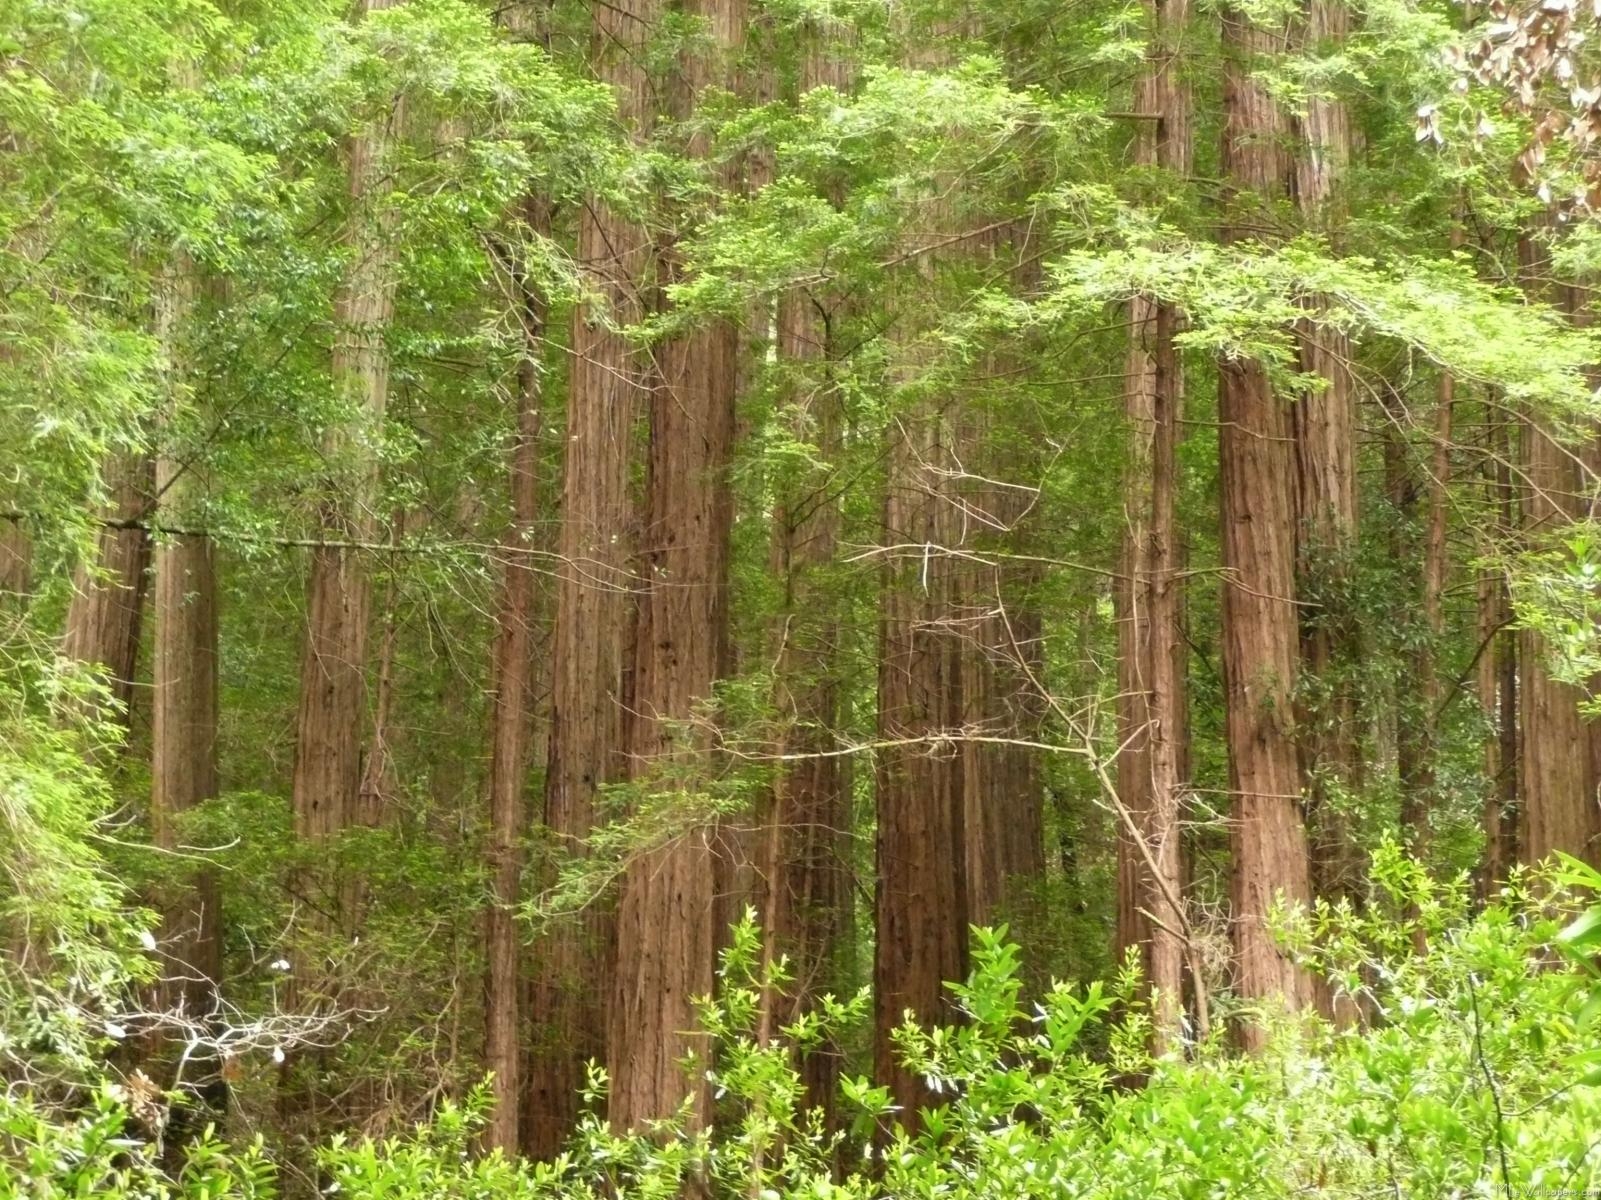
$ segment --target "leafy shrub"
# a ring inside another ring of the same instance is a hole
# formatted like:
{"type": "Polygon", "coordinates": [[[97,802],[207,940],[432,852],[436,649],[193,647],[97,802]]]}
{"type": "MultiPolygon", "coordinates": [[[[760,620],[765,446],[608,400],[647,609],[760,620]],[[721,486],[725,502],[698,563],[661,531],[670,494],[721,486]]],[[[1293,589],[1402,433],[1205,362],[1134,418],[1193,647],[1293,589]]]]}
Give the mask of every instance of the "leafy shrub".
{"type": "MultiPolygon", "coordinates": [[[[1270,1051],[1250,1059],[1232,1053],[1223,1035],[1153,1059],[1131,971],[1109,985],[1054,984],[1037,1002],[1025,1003],[1019,954],[1002,931],[975,930],[974,973],[953,990],[966,1019],[952,1027],[900,1030],[900,1051],[942,1100],[911,1123],[866,1079],[843,1080],[835,1121],[806,1106],[793,1054],[865,1015],[866,995],[826,1002],[785,1029],[763,1034],[762,997],[786,984],[782,962],[764,964],[753,917],[738,925],[722,965],[719,995],[702,1006],[713,1058],[690,1069],[707,1072],[717,1098],[710,1128],[693,1130],[683,1114],[636,1135],[614,1134],[597,1114],[586,1119],[566,1154],[545,1165],[474,1153],[484,1093],[439,1108],[431,1122],[403,1138],[333,1140],[318,1155],[325,1193],[368,1199],[677,1197],[691,1183],[706,1196],[771,1200],[886,1200],[890,1197],[994,1198],[1292,1196],[1492,1196],[1601,1186],[1601,1090],[1582,1075],[1591,1040],[1584,1003],[1588,979],[1556,951],[1575,906],[1554,881],[1516,878],[1484,912],[1470,913],[1464,881],[1438,885],[1391,847],[1376,856],[1374,903],[1361,913],[1321,905],[1287,934],[1307,960],[1351,991],[1363,1020],[1342,1028],[1316,1017],[1277,1017],[1270,1051]]],[[[79,1115],[52,1118],[16,1096],[0,1107],[9,1196],[265,1197],[279,1185],[259,1145],[235,1153],[209,1139],[193,1149],[176,1179],[161,1175],[146,1144],[130,1134],[127,1098],[103,1086],[79,1115]]],[[[606,1078],[593,1069],[589,1089],[598,1101],[606,1078]]]]}

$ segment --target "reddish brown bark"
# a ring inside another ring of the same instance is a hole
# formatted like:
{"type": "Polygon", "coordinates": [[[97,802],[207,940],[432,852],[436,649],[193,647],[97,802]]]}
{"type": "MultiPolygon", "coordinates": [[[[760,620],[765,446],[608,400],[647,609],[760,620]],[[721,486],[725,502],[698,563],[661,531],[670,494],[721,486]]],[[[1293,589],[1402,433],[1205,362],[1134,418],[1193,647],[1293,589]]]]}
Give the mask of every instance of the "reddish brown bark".
{"type": "MultiPolygon", "coordinates": [[[[1245,1000],[1303,1007],[1311,1000],[1310,981],[1273,940],[1266,919],[1276,899],[1307,903],[1310,890],[1298,755],[1293,733],[1293,696],[1299,654],[1295,578],[1294,437],[1287,406],[1274,395],[1261,364],[1251,360],[1227,359],[1220,363],[1219,418],[1223,564],[1223,660],[1231,790],[1232,912],[1237,991],[1245,1000]]],[[[1252,227],[1252,209],[1282,199],[1286,174],[1282,151],[1286,129],[1282,113],[1255,73],[1279,41],[1235,9],[1222,13],[1225,58],[1223,164],[1231,196],[1227,240],[1241,241],[1252,227]]],[[[1248,1049],[1262,1045],[1262,1026],[1248,1020],[1239,1031],[1248,1049]]]]}
{"type": "MultiPolygon", "coordinates": [[[[838,642],[842,630],[839,600],[821,574],[835,559],[841,522],[841,485],[829,467],[780,484],[773,514],[769,566],[785,590],[774,624],[777,660],[775,706],[785,729],[780,751],[789,759],[776,776],[757,832],[756,874],[766,956],[788,958],[793,983],[765,1000],[764,1029],[769,1034],[811,1007],[818,995],[838,989],[840,944],[850,909],[849,798],[846,762],[834,753],[840,705],[838,642]]],[[[777,356],[796,372],[787,415],[795,439],[814,445],[825,464],[836,462],[843,445],[843,412],[831,365],[837,353],[831,331],[844,310],[838,298],[824,289],[794,291],[779,299],[775,334],[777,356]]],[[[802,94],[822,85],[844,90],[850,73],[832,40],[841,32],[826,25],[809,33],[799,81],[802,94]]],[[[806,1089],[807,1103],[832,1112],[840,1066],[839,1050],[831,1041],[801,1056],[796,1064],[806,1089]]]]}
{"type": "MultiPolygon", "coordinates": [[[[1596,859],[1601,826],[1587,750],[1589,733],[1579,709],[1581,690],[1552,678],[1546,663],[1547,648],[1534,630],[1522,630],[1518,646],[1521,729],[1519,858],[1526,863],[1538,863],[1557,850],[1588,860],[1596,859]]],[[[1572,454],[1532,420],[1525,425],[1523,473],[1528,484],[1523,503],[1524,532],[1535,539],[1569,519],[1564,509],[1576,493],[1577,482],[1572,454]]]]}
{"type": "MultiPolygon", "coordinates": [[[[647,782],[658,770],[694,772],[708,750],[698,736],[673,730],[711,698],[713,684],[727,668],[727,579],[732,500],[727,474],[733,437],[737,358],[736,330],[720,319],[670,341],[658,351],[662,385],[651,396],[650,450],[641,560],[644,577],[636,630],[632,713],[628,739],[633,773],[647,782]]],[[[611,1123],[623,1131],[675,1112],[686,1096],[694,1096],[693,1124],[708,1118],[709,1095],[703,1073],[684,1074],[683,1057],[704,1048],[692,1001],[712,991],[716,943],[716,885],[720,874],[715,827],[697,822],[669,842],[634,858],[625,869],[618,902],[616,983],[608,1037],[611,1123]]],[[[733,60],[745,32],[744,0],[701,0],[686,9],[707,22],[710,48],[684,58],[679,106],[686,114],[705,87],[733,82],[733,60]]],[[[662,255],[669,280],[680,269],[669,247],[662,255]]],[[[709,148],[698,134],[688,149],[703,157],[709,148]]]]}
{"type": "MultiPolygon", "coordinates": [[[[958,726],[988,738],[1017,739],[1017,745],[999,741],[968,741],[961,745],[965,867],[969,923],[986,926],[1014,917],[1044,870],[1043,787],[1038,750],[1023,742],[1038,742],[1041,712],[1033,692],[1041,674],[1041,619],[1019,587],[1028,580],[1007,580],[996,573],[987,589],[962,596],[962,610],[967,640],[961,668],[962,704],[958,726]],[[1006,607],[1006,615],[983,615],[979,606],[1006,607]]],[[[1013,925],[1013,937],[1022,937],[1023,930],[1013,925]]],[[[990,511],[1005,511],[999,504],[990,511]]]]}
{"type": "MultiPolygon", "coordinates": [[[[1303,672],[1319,683],[1316,701],[1303,704],[1302,770],[1307,784],[1312,879],[1315,893],[1334,899],[1359,895],[1365,870],[1362,853],[1338,795],[1360,789],[1363,763],[1353,671],[1360,654],[1356,625],[1346,594],[1358,523],[1356,477],[1356,402],[1349,366],[1352,348],[1344,333],[1309,320],[1300,324],[1300,370],[1323,383],[1298,395],[1290,409],[1296,442],[1298,591],[1316,604],[1303,610],[1301,646],[1303,672]]],[[[1314,91],[1296,120],[1299,141],[1292,184],[1297,205],[1307,226],[1337,237],[1345,208],[1344,183],[1351,152],[1349,117],[1341,98],[1314,91]]],[[[1337,53],[1348,35],[1349,13],[1343,0],[1306,0],[1296,33],[1309,53],[1337,53]]]]}
{"type": "MultiPolygon", "coordinates": [[[[383,210],[388,153],[400,118],[398,104],[380,108],[368,129],[347,138],[344,149],[349,201],[344,237],[351,257],[335,297],[331,379],[335,394],[350,407],[349,420],[329,426],[323,452],[339,473],[327,482],[319,525],[330,540],[361,543],[375,540],[379,466],[372,447],[381,431],[388,397],[389,361],[384,336],[393,311],[394,285],[388,220],[383,210]]],[[[312,550],[292,783],[293,824],[298,837],[319,842],[347,826],[357,813],[362,777],[362,743],[367,722],[366,665],[371,593],[370,570],[361,550],[325,545],[312,550]]],[[[363,14],[399,6],[400,0],[360,0],[363,14]]]]}
{"type": "MultiPolygon", "coordinates": [[[[526,787],[532,728],[536,579],[531,560],[538,514],[538,447],[543,405],[542,365],[547,307],[542,290],[521,275],[516,281],[525,348],[517,372],[515,423],[509,454],[510,521],[501,541],[505,562],[492,665],[492,722],[488,798],[491,898],[486,915],[486,1019],[485,1065],[493,1074],[494,1113],[486,1131],[486,1144],[510,1155],[521,1149],[520,1122],[522,1100],[521,939],[514,912],[520,896],[523,850],[528,825],[526,787]]],[[[548,208],[532,196],[524,205],[524,226],[530,236],[548,236],[548,208]]]]}
{"type": "Polygon", "coordinates": [[[22,607],[31,590],[32,545],[26,529],[19,517],[0,517],[0,611],[22,607]]]}
{"type": "MultiPolygon", "coordinates": [[[[1518,635],[1518,694],[1520,716],[1518,853],[1520,861],[1535,865],[1558,850],[1587,861],[1601,862],[1601,808],[1597,804],[1596,768],[1590,752],[1591,731],[1581,712],[1583,690],[1552,678],[1547,663],[1548,650],[1536,630],[1524,629],[1518,635]]],[[[1536,546],[1582,513],[1582,462],[1577,449],[1558,440],[1537,414],[1531,413],[1522,425],[1521,512],[1525,543],[1536,546]]],[[[1548,267],[1543,244],[1535,234],[1519,241],[1520,265],[1527,287],[1537,293],[1544,290],[1548,267]]],[[[1552,298],[1573,314],[1579,310],[1567,288],[1552,298]]]]}
{"type": "MultiPolygon", "coordinates": [[[[769,799],[758,856],[766,953],[788,956],[794,981],[784,994],[770,998],[770,1026],[784,1026],[836,981],[833,960],[849,903],[848,804],[842,760],[832,753],[839,712],[837,647],[841,621],[826,581],[817,576],[834,559],[840,527],[839,483],[829,474],[796,481],[775,507],[770,559],[774,576],[784,582],[784,602],[775,622],[778,646],[776,707],[787,727],[781,752],[793,758],[777,775],[769,799]]],[[[841,447],[842,415],[837,393],[825,367],[803,376],[805,392],[795,397],[795,435],[815,444],[825,461],[834,461],[841,447]]],[[[784,298],[779,310],[778,353],[794,363],[826,363],[832,355],[820,298],[801,293],[784,298]]],[[[839,1068],[837,1051],[826,1045],[799,1063],[811,1103],[830,1105],[839,1068]]]]}
{"type": "Polygon", "coordinates": [[[909,1115],[929,1098],[924,1080],[902,1066],[892,1038],[909,1009],[925,1025],[954,1015],[945,982],[965,978],[969,956],[963,781],[959,748],[944,738],[958,731],[961,720],[961,646],[947,627],[951,609],[951,568],[942,548],[955,543],[954,511],[931,467],[943,467],[950,450],[950,431],[941,414],[922,403],[891,421],[882,538],[890,548],[881,583],[878,682],[878,732],[885,745],[876,756],[877,874],[875,964],[875,1076],[909,1115]]]}
{"type": "MultiPolygon", "coordinates": [[[[1035,563],[1010,559],[1038,552],[1040,496],[1029,483],[1041,473],[1042,430],[1026,430],[1020,446],[1000,440],[994,414],[1007,400],[978,394],[967,401],[957,429],[961,461],[974,476],[955,481],[953,500],[962,515],[959,544],[968,557],[955,563],[952,578],[955,631],[961,643],[961,706],[957,725],[986,740],[964,740],[960,745],[969,922],[987,927],[1005,921],[1026,951],[1036,885],[1044,871],[1043,782],[1038,745],[1044,711],[1041,619],[1035,590],[1041,575],[1035,563]]],[[[1041,284],[1038,250],[1026,220],[999,229],[992,239],[993,271],[1006,271],[1017,295],[1035,294],[1041,284]]],[[[1022,370],[1018,356],[1010,350],[990,356],[987,366],[996,381],[1022,370]]]]}
{"type": "Polygon", "coordinates": [[[125,723],[133,693],[150,549],[147,531],[131,524],[145,520],[154,495],[154,469],[152,460],[142,455],[115,457],[107,463],[105,516],[114,523],[101,528],[93,561],[76,572],[61,652],[67,659],[91,666],[107,688],[115,709],[101,714],[125,723]]]}
{"type": "MultiPolygon", "coordinates": [[[[580,212],[577,257],[591,288],[599,294],[599,311],[583,307],[574,313],[559,547],[562,566],[557,580],[553,634],[549,755],[544,822],[558,851],[582,854],[596,818],[597,789],[624,777],[625,666],[630,655],[633,576],[630,567],[636,519],[630,484],[636,421],[652,388],[652,365],[614,328],[636,323],[646,312],[651,259],[648,234],[594,199],[580,212]]],[[[586,1060],[606,1058],[606,1017],[593,998],[610,995],[614,929],[610,914],[597,909],[548,935],[538,951],[539,970],[532,993],[533,1035],[523,1139],[527,1153],[545,1159],[557,1153],[576,1122],[586,1060]]],[[[661,10],[658,0],[630,0],[593,9],[594,58],[597,75],[615,90],[624,127],[637,139],[646,135],[652,114],[652,85],[644,69],[647,42],[661,10]]]]}
{"type": "MultiPolygon", "coordinates": [[[[211,539],[202,533],[164,537],[154,551],[154,647],[152,701],[152,842],[166,852],[179,850],[181,818],[198,805],[217,796],[218,642],[217,588],[211,539]]],[[[221,970],[220,892],[214,870],[194,870],[179,857],[170,873],[174,882],[161,888],[156,900],[162,917],[160,941],[163,969],[159,996],[165,1008],[182,1010],[190,1019],[204,1020],[214,1009],[221,970]]],[[[157,330],[167,362],[168,407],[165,435],[170,440],[183,389],[181,344],[195,304],[197,287],[193,266],[181,255],[163,279],[157,306],[157,330]]],[[[169,443],[156,461],[156,484],[162,510],[174,524],[189,525],[184,515],[204,490],[196,464],[184,462],[169,443]]]]}
{"type": "MultiPolygon", "coordinates": [[[[1172,306],[1139,296],[1131,302],[1131,342],[1125,376],[1124,408],[1131,441],[1124,485],[1124,531],[1120,571],[1114,594],[1119,629],[1118,791],[1125,813],[1117,813],[1118,857],[1117,952],[1139,945],[1148,989],[1154,997],[1153,1042],[1160,1053],[1179,1033],[1184,959],[1183,873],[1180,825],[1186,721],[1181,585],[1178,580],[1177,447],[1183,402],[1183,377],[1173,341],[1178,317],[1172,306]]],[[[1143,122],[1135,144],[1135,164],[1163,168],[1177,178],[1187,177],[1191,160],[1189,94],[1180,72],[1178,50],[1188,19],[1188,0],[1150,0],[1146,7],[1151,29],[1144,72],[1136,88],[1136,108],[1157,118],[1143,122]]]]}

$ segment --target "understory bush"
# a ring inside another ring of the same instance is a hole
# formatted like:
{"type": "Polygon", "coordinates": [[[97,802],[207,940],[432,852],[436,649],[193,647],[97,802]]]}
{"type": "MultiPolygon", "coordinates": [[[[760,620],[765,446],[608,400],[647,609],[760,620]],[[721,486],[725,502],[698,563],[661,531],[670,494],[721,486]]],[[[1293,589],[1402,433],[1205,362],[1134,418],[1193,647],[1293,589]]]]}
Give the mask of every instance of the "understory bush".
{"type": "MultiPolygon", "coordinates": [[[[1002,931],[975,930],[973,974],[952,990],[965,1019],[940,1029],[902,1028],[899,1048],[940,1101],[911,1120],[865,1079],[844,1079],[831,1117],[805,1106],[795,1058],[866,1013],[866,996],[827,1001],[772,1038],[760,1036],[763,996],[787,984],[782,962],[764,965],[754,918],[746,916],[723,957],[719,994],[701,1007],[712,1060],[689,1067],[706,1073],[716,1098],[709,1129],[674,1119],[640,1135],[618,1136],[592,1115],[560,1159],[537,1165],[475,1150],[486,1103],[481,1092],[441,1105],[427,1124],[390,1140],[335,1138],[319,1151],[317,1180],[290,1175],[260,1142],[227,1145],[210,1133],[165,1169],[151,1098],[109,1081],[83,1091],[70,1109],[15,1089],[0,1098],[0,1197],[261,1198],[309,1191],[375,1200],[714,1196],[762,1199],[1107,1197],[1474,1196],[1577,1195],[1601,1185],[1601,1088],[1586,1075],[1594,1047],[1587,965],[1562,954],[1561,931],[1594,927],[1553,880],[1517,876],[1494,903],[1473,912],[1462,883],[1438,884],[1389,847],[1374,862],[1375,897],[1363,911],[1324,907],[1286,923],[1286,942],[1331,982],[1347,1021],[1255,1014],[1275,1027],[1269,1051],[1251,1058],[1234,1053],[1221,1029],[1161,1058],[1147,1053],[1148,1023],[1131,969],[1109,984],[1054,984],[1042,995],[1026,996],[1019,953],[1002,931]]],[[[589,1088],[598,1102],[606,1079],[594,1069],[589,1088]]]]}

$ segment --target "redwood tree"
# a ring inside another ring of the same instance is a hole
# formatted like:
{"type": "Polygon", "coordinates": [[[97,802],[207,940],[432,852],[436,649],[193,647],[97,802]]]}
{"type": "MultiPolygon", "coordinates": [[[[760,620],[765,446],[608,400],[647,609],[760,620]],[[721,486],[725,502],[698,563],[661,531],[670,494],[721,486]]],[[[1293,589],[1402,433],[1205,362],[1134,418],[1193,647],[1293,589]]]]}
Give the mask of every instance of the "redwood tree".
{"type": "Polygon", "coordinates": [[[138,454],[116,455],[108,461],[105,480],[107,499],[94,557],[76,572],[62,646],[63,657],[93,667],[109,691],[118,720],[125,720],[133,695],[150,548],[146,526],[154,494],[154,464],[148,456],[138,454]]]}
{"type": "MultiPolygon", "coordinates": [[[[526,786],[532,728],[536,578],[531,559],[538,515],[538,465],[543,396],[543,355],[547,307],[543,292],[529,277],[525,264],[509,263],[517,313],[523,327],[524,346],[514,383],[515,421],[509,453],[510,519],[501,543],[505,559],[492,662],[492,722],[488,787],[489,851],[492,896],[486,915],[485,1064],[492,1073],[495,1105],[486,1136],[487,1144],[511,1155],[519,1150],[523,1058],[521,936],[514,911],[520,896],[524,841],[528,828],[526,786]]],[[[525,236],[533,239],[548,235],[548,207],[532,195],[525,202],[522,225],[525,236]]]]}
{"type": "MultiPolygon", "coordinates": [[[[560,556],[551,647],[551,707],[544,821],[557,852],[583,854],[596,816],[597,789],[624,778],[625,673],[631,660],[630,625],[635,504],[630,488],[636,421],[653,389],[653,365],[619,329],[643,317],[653,283],[649,234],[595,197],[579,213],[576,259],[596,300],[574,311],[558,550],[560,556]]],[[[605,1058],[607,1017],[593,998],[610,995],[613,928],[610,915],[598,907],[543,939],[532,997],[533,1039],[523,1138],[525,1151],[542,1158],[556,1154],[576,1123],[585,1061],[605,1058]]],[[[658,0],[628,0],[593,8],[592,42],[596,74],[616,92],[620,120],[629,136],[642,140],[653,123],[653,90],[645,65],[649,39],[662,10],[658,0]]]]}
{"type": "MultiPolygon", "coordinates": [[[[178,824],[185,813],[218,795],[218,594],[212,541],[203,531],[162,535],[154,553],[154,645],[152,691],[151,823],[153,844],[172,854],[180,849],[178,824]]],[[[196,1021],[207,1021],[214,1013],[222,965],[220,893],[216,871],[205,865],[194,871],[179,857],[156,898],[161,913],[162,1003],[196,1021]]],[[[183,340],[189,335],[198,293],[196,270],[187,255],[179,253],[163,277],[157,299],[157,331],[165,359],[166,409],[161,452],[156,461],[156,481],[162,512],[174,514],[177,525],[192,524],[204,484],[200,466],[178,452],[175,429],[185,387],[183,340]]],[[[191,1073],[210,1065],[202,1054],[191,1057],[191,1073]]]]}
{"type": "MultiPolygon", "coordinates": [[[[297,835],[316,842],[344,828],[356,815],[361,787],[363,732],[367,724],[366,677],[371,588],[368,552],[361,544],[376,540],[379,464],[373,444],[382,430],[389,390],[389,354],[384,339],[394,306],[393,250],[385,207],[387,160],[399,130],[401,103],[375,105],[366,128],[348,136],[342,149],[347,183],[347,209],[343,239],[350,256],[335,297],[331,380],[335,396],[349,408],[346,420],[329,425],[322,448],[338,473],[326,482],[318,520],[324,539],[311,553],[292,788],[294,825],[297,835]]],[[[398,6],[403,0],[359,0],[362,15],[398,6]]]]}
{"type": "MultiPolygon", "coordinates": [[[[1119,635],[1119,696],[1117,948],[1140,945],[1147,984],[1158,998],[1154,1014],[1155,1040],[1160,1047],[1178,1035],[1186,923],[1181,904],[1184,879],[1180,822],[1187,725],[1177,511],[1177,449],[1184,396],[1182,369],[1173,341],[1179,318],[1173,305],[1138,296],[1130,304],[1131,340],[1124,383],[1124,409],[1131,444],[1124,485],[1124,526],[1120,569],[1114,593],[1119,635]]],[[[1135,91],[1140,122],[1134,161],[1181,179],[1188,175],[1191,160],[1189,95],[1178,54],[1189,16],[1188,0],[1150,0],[1146,7],[1151,30],[1144,69],[1135,91]]]]}
{"type": "MultiPolygon", "coordinates": [[[[689,767],[708,751],[696,736],[674,729],[711,698],[713,684],[727,670],[729,541],[732,515],[728,470],[733,438],[738,342],[734,324],[718,318],[670,339],[656,352],[662,378],[650,401],[650,440],[641,554],[643,580],[635,644],[633,711],[628,740],[632,769],[648,791],[657,771],[689,767]]],[[[608,1045],[610,1119],[616,1129],[628,1129],[674,1112],[688,1093],[698,1097],[693,1120],[706,1120],[709,1099],[703,1074],[686,1079],[681,1060],[699,1044],[693,1000],[711,992],[717,940],[715,901],[718,869],[715,827],[698,821],[665,844],[630,859],[622,879],[617,918],[617,969],[608,1045]]],[[[685,8],[708,26],[708,45],[682,58],[675,107],[686,116],[705,87],[732,84],[734,61],[746,30],[744,0],[699,0],[685,8]]],[[[705,133],[694,134],[689,145],[690,156],[705,160],[710,148],[705,133]]],[[[669,245],[662,252],[667,281],[682,270],[669,245]]]]}
{"type": "MultiPolygon", "coordinates": [[[[1310,892],[1293,703],[1297,667],[1299,623],[1295,599],[1296,521],[1294,439],[1288,406],[1274,394],[1263,364],[1248,358],[1226,358],[1219,363],[1219,452],[1224,576],[1222,645],[1230,787],[1232,931],[1238,992],[1244,999],[1302,1007],[1312,999],[1309,978],[1274,941],[1266,921],[1276,898],[1305,904],[1310,892]]],[[[1286,124],[1281,110],[1256,72],[1279,40],[1238,9],[1222,11],[1224,63],[1223,165],[1228,191],[1227,240],[1234,244],[1248,239],[1253,217],[1284,196],[1287,175],[1284,154],[1286,124]]],[[[1262,1027],[1249,1021],[1239,1031],[1246,1046],[1261,1045],[1262,1027]]]]}

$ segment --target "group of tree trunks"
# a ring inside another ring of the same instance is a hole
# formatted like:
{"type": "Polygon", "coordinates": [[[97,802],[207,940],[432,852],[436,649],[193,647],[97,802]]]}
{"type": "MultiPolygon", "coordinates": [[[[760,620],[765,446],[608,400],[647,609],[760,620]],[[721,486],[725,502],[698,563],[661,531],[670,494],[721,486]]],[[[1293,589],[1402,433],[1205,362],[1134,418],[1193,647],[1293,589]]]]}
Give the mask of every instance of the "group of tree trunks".
{"type": "MultiPolygon", "coordinates": [[[[837,620],[814,576],[834,558],[841,519],[835,482],[808,480],[772,512],[771,564],[784,598],[772,632],[783,761],[750,831],[699,819],[627,862],[616,896],[525,945],[514,914],[523,884],[537,671],[548,670],[548,752],[541,824],[552,844],[582,854],[603,785],[669,779],[688,793],[715,755],[696,723],[730,665],[727,583],[739,346],[731,323],[710,323],[646,349],[617,331],[656,310],[677,268],[674,249],[595,199],[579,215],[577,257],[598,301],[574,313],[555,585],[544,594],[534,575],[545,302],[515,261],[505,264],[528,347],[516,384],[487,786],[493,902],[487,909],[486,1057],[498,1099],[490,1143],[548,1157],[574,1126],[586,1060],[608,1065],[611,1121],[627,1128],[710,1099],[679,1063],[694,1047],[694,997],[711,991],[718,941],[737,900],[757,903],[771,952],[789,955],[797,983],[768,1002],[776,1024],[825,987],[853,909],[847,844],[851,765],[828,737],[840,703],[831,656],[837,620]]],[[[891,1035],[909,1009],[925,1021],[951,1016],[946,983],[967,971],[968,927],[1001,911],[1009,882],[1043,871],[1038,732],[1047,702],[1036,660],[1039,620],[1025,591],[948,552],[984,537],[1021,544],[1027,518],[972,465],[987,454],[982,423],[956,397],[917,390],[919,297],[913,276],[897,336],[908,400],[885,428],[876,748],[875,1071],[908,1110],[924,1098],[924,1081],[900,1068],[891,1035]]],[[[1362,766],[1346,667],[1361,651],[1336,583],[1356,528],[1356,399],[1341,338],[1306,322],[1300,366],[1324,385],[1289,399],[1248,359],[1218,363],[1223,630],[1235,987],[1243,998],[1315,1005],[1320,989],[1276,944],[1267,925],[1274,899],[1352,896],[1362,863],[1334,796],[1359,785],[1362,766]],[[1328,677],[1311,707],[1296,684],[1305,675],[1328,677]]],[[[1177,1044],[1187,1011],[1205,1023],[1204,987],[1185,902],[1188,748],[1183,541],[1176,496],[1185,393],[1175,342],[1184,314],[1143,297],[1131,304],[1124,402],[1131,447],[1123,490],[1123,548],[1114,590],[1120,661],[1113,817],[1119,834],[1117,943],[1142,955],[1159,1045],[1177,1044]]],[[[330,542],[311,551],[292,792],[295,835],[316,843],[356,823],[381,821],[381,789],[367,786],[372,577],[365,544],[379,532],[374,431],[385,415],[393,267],[379,185],[399,104],[347,141],[349,268],[337,295],[331,377],[351,416],[328,431],[321,522],[330,542]]],[[[106,525],[68,613],[65,656],[102,666],[111,700],[128,707],[148,575],[154,623],[152,814],[155,843],[176,850],[173,818],[217,793],[217,589],[211,543],[199,533],[149,539],[149,517],[197,504],[206,481],[175,455],[109,463],[106,525]]],[[[1578,691],[1549,678],[1534,633],[1509,634],[1506,589],[1493,571],[1479,581],[1478,699],[1500,730],[1485,751],[1498,790],[1487,807],[1487,884],[1554,849],[1594,855],[1601,738],[1581,717],[1578,691]]],[[[1315,98],[1293,123],[1256,72],[1285,36],[1337,43],[1348,19],[1338,0],[1312,0],[1287,30],[1265,30],[1236,8],[1223,8],[1225,241],[1259,240],[1275,202],[1291,201],[1314,228],[1333,224],[1350,137],[1339,104],[1315,98]]],[[[642,66],[660,0],[594,6],[594,69],[617,93],[621,121],[643,142],[658,112],[682,120],[706,86],[749,87],[733,73],[748,19],[742,0],[697,0],[711,36],[684,57],[664,100],[642,66]]],[[[1572,514],[1580,464],[1532,420],[1509,419],[1490,432],[1496,468],[1484,484],[1505,528],[1535,531],[1572,514]],[[1513,442],[1528,488],[1512,486],[1513,442]]],[[[1188,175],[1193,121],[1179,58],[1188,0],[1147,0],[1151,37],[1138,88],[1137,164],[1188,175]]],[[[792,401],[798,430],[826,451],[841,439],[841,401],[827,383],[838,297],[819,291],[785,297],[772,319],[776,352],[824,383],[792,401]]],[[[219,970],[216,882],[203,874],[185,894],[161,896],[170,1003],[203,1015],[219,970]]],[[[1440,628],[1452,383],[1439,389],[1436,454],[1423,481],[1397,456],[1387,478],[1397,507],[1426,504],[1418,599],[1431,629],[1440,628]]],[[[1426,839],[1440,673],[1425,649],[1415,664],[1419,694],[1397,733],[1408,836],[1426,839]]],[[[180,254],[164,270],[158,315],[170,390],[184,387],[182,329],[203,283],[180,254]]],[[[953,240],[947,255],[991,254],[1027,275],[1026,230],[953,240]]],[[[802,87],[847,86],[843,65],[821,49],[808,58],[802,87]]],[[[827,1096],[838,1066],[826,1049],[800,1065],[813,1096],[827,1096]]],[[[21,591],[15,536],[0,526],[5,587],[21,591]]],[[[520,215],[534,233],[548,228],[549,207],[534,193],[520,215]]]]}

